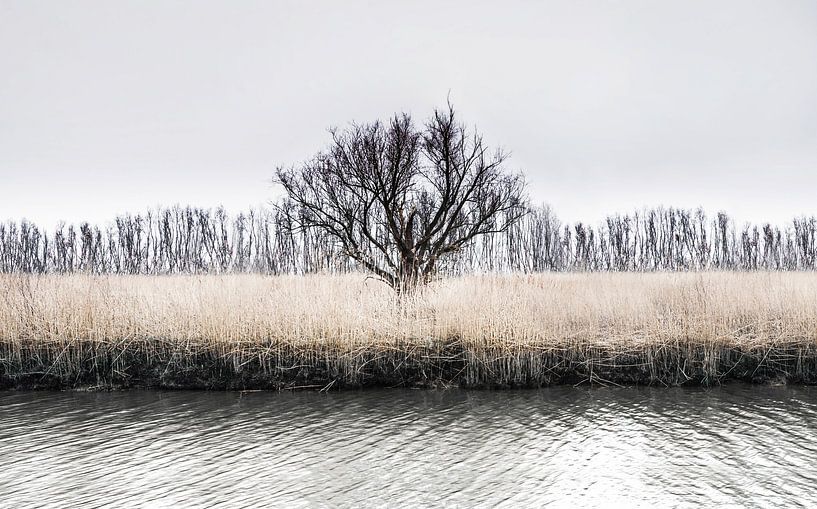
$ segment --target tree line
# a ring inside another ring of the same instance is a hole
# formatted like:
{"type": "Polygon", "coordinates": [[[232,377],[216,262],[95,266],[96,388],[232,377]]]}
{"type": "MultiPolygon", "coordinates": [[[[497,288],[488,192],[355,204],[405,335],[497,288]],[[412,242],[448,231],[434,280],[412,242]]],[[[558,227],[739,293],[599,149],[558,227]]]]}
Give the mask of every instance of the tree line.
{"type": "MultiPolygon", "coordinates": [[[[284,206],[250,210],[230,216],[223,208],[210,209],[174,206],[134,215],[121,215],[108,225],[61,225],[48,233],[29,221],[0,223],[0,273],[180,274],[241,273],[281,274],[342,273],[364,269],[357,261],[345,255],[337,240],[316,229],[292,228],[293,213],[284,206]]],[[[813,270],[817,268],[817,217],[796,218],[786,225],[738,225],[724,212],[709,217],[703,211],[668,208],[647,209],[624,215],[610,216],[597,225],[561,223],[549,206],[532,206],[506,230],[476,237],[440,262],[436,274],[455,275],[479,272],[744,270],[813,270]]]]}

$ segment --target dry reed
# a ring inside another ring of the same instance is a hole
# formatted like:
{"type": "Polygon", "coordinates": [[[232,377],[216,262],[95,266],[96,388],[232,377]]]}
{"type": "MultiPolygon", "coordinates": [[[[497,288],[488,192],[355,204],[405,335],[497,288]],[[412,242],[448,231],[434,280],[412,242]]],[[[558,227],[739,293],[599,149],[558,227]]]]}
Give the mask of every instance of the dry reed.
{"type": "Polygon", "coordinates": [[[84,276],[0,275],[0,383],[8,386],[135,386],[230,388],[330,387],[376,385],[540,386],[555,383],[589,383],[713,384],[729,379],[817,382],[817,275],[810,273],[605,273],[473,276],[440,280],[413,298],[398,300],[387,286],[358,274],[335,276],[84,276]]]}

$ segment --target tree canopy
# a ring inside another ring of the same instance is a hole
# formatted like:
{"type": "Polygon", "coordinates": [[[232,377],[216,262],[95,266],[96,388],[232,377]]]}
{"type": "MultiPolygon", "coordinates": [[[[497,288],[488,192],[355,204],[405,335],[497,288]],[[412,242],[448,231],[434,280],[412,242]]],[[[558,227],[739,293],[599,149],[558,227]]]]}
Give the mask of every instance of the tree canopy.
{"type": "Polygon", "coordinates": [[[343,252],[401,293],[430,281],[442,257],[461,249],[478,236],[506,230],[522,217],[527,209],[524,176],[506,169],[507,153],[499,149],[489,149],[478,131],[459,122],[451,103],[445,109],[438,109],[419,128],[408,113],[395,114],[387,123],[377,121],[330,130],[332,143],[305,164],[276,170],[275,181],[284,187],[287,198],[278,205],[294,228],[318,228],[338,241],[343,252]]]}

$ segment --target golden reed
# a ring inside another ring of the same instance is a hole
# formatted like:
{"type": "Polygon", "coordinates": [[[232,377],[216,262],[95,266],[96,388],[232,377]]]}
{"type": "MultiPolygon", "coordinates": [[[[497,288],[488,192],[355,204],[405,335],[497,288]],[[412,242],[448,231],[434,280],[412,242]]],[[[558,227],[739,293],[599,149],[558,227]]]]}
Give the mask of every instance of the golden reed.
{"type": "Polygon", "coordinates": [[[387,286],[362,274],[266,277],[257,275],[201,276],[64,276],[0,275],[0,384],[9,387],[102,387],[143,386],[240,389],[299,387],[415,386],[526,387],[560,383],[633,384],[714,384],[730,379],[817,383],[817,274],[806,272],[706,272],[698,273],[587,273],[472,276],[439,280],[414,296],[398,299],[387,286]]]}

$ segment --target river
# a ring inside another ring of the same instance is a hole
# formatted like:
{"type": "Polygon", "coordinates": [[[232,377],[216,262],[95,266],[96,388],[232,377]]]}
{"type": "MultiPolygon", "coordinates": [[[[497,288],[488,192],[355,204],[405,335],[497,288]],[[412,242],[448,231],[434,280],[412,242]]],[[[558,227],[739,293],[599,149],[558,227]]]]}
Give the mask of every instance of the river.
{"type": "Polygon", "coordinates": [[[140,391],[101,393],[63,392],[0,392],[0,507],[211,507],[221,504],[230,507],[440,506],[669,507],[733,506],[748,507],[814,506],[817,502],[817,387],[773,387],[736,384],[715,388],[587,388],[557,387],[531,391],[379,390],[344,392],[253,392],[249,393],[140,391]]]}

